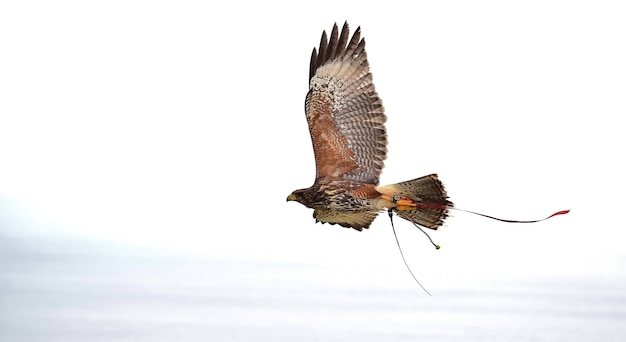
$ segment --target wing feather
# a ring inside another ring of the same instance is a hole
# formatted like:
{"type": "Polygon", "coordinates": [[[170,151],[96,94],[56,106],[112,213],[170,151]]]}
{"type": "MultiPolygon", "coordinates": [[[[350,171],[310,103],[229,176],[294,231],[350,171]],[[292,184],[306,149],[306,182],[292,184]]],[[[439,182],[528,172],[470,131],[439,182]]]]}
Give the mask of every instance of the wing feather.
{"type": "Polygon", "coordinates": [[[310,87],[305,104],[306,115],[312,139],[316,162],[316,177],[331,180],[344,180],[377,185],[386,157],[387,136],[384,125],[386,118],[381,100],[375,90],[365,50],[365,41],[360,38],[360,27],[356,30],[348,43],[349,29],[346,21],[339,35],[337,24],[333,28],[329,41],[324,30],[318,51],[313,50],[310,67],[310,87]]]}
{"type": "Polygon", "coordinates": [[[364,228],[368,228],[376,217],[378,213],[372,210],[368,211],[350,212],[343,212],[332,210],[315,209],[313,216],[319,222],[334,224],[338,224],[347,228],[353,228],[360,231],[364,228]]]}

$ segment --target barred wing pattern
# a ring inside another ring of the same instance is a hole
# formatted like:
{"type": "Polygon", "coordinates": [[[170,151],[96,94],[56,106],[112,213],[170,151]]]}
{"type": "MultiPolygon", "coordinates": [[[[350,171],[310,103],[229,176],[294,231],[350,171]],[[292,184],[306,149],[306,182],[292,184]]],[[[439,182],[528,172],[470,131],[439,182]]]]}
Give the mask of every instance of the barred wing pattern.
{"type": "Polygon", "coordinates": [[[325,31],[321,39],[319,51],[313,50],[310,67],[310,88],[306,98],[305,109],[313,145],[316,164],[316,180],[332,181],[340,180],[377,185],[385,161],[387,139],[384,125],[386,118],[381,100],[375,90],[365,50],[365,41],[360,38],[360,27],[356,31],[348,43],[349,29],[345,22],[340,35],[335,23],[329,41],[325,31]]]}

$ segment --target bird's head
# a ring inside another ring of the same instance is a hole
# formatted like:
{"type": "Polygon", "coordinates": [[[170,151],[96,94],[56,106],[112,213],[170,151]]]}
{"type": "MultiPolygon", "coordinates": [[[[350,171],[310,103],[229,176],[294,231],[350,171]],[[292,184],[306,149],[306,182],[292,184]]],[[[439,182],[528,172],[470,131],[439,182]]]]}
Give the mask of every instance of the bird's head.
{"type": "Polygon", "coordinates": [[[296,201],[302,203],[303,199],[303,195],[304,189],[294,190],[291,194],[289,194],[287,198],[287,202],[292,201],[296,201]]]}

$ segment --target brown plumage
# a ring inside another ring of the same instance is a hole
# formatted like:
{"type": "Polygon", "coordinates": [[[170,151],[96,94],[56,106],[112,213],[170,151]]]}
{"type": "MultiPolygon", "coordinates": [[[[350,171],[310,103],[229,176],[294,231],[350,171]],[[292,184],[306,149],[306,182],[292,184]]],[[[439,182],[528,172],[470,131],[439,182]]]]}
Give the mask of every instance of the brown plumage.
{"type": "Polygon", "coordinates": [[[365,48],[365,40],[360,38],[360,27],[349,40],[349,29],[346,21],[340,33],[335,23],[329,40],[324,30],[318,51],[314,48],[311,57],[309,79],[310,88],[305,101],[305,109],[314,151],[316,166],[316,180],[310,188],[297,190],[291,193],[287,199],[297,201],[314,210],[313,215],[317,222],[336,224],[361,230],[368,227],[380,211],[392,210],[405,219],[434,230],[441,226],[448,213],[447,208],[452,206],[441,183],[435,174],[388,186],[378,186],[387,151],[386,118],[381,100],[375,90],[365,48]]]}

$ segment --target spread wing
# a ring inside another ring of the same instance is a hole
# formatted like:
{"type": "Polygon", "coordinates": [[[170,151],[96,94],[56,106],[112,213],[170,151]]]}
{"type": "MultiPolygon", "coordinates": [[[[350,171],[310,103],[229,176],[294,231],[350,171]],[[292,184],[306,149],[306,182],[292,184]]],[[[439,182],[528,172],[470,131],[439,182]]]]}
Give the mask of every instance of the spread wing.
{"type": "Polygon", "coordinates": [[[377,185],[386,157],[386,131],[384,125],[386,118],[381,100],[375,90],[365,50],[365,41],[360,38],[360,27],[356,31],[348,43],[349,29],[346,21],[339,36],[337,24],[335,24],[328,42],[325,30],[322,36],[319,51],[313,50],[310,66],[310,88],[306,98],[305,110],[313,145],[316,164],[316,179],[324,178],[328,180],[344,180],[377,185]]]}
{"type": "Polygon", "coordinates": [[[343,212],[332,210],[316,209],[313,215],[317,222],[323,222],[332,224],[338,224],[347,228],[353,228],[360,231],[364,228],[368,229],[372,222],[376,217],[378,213],[375,211],[343,212]]]}

